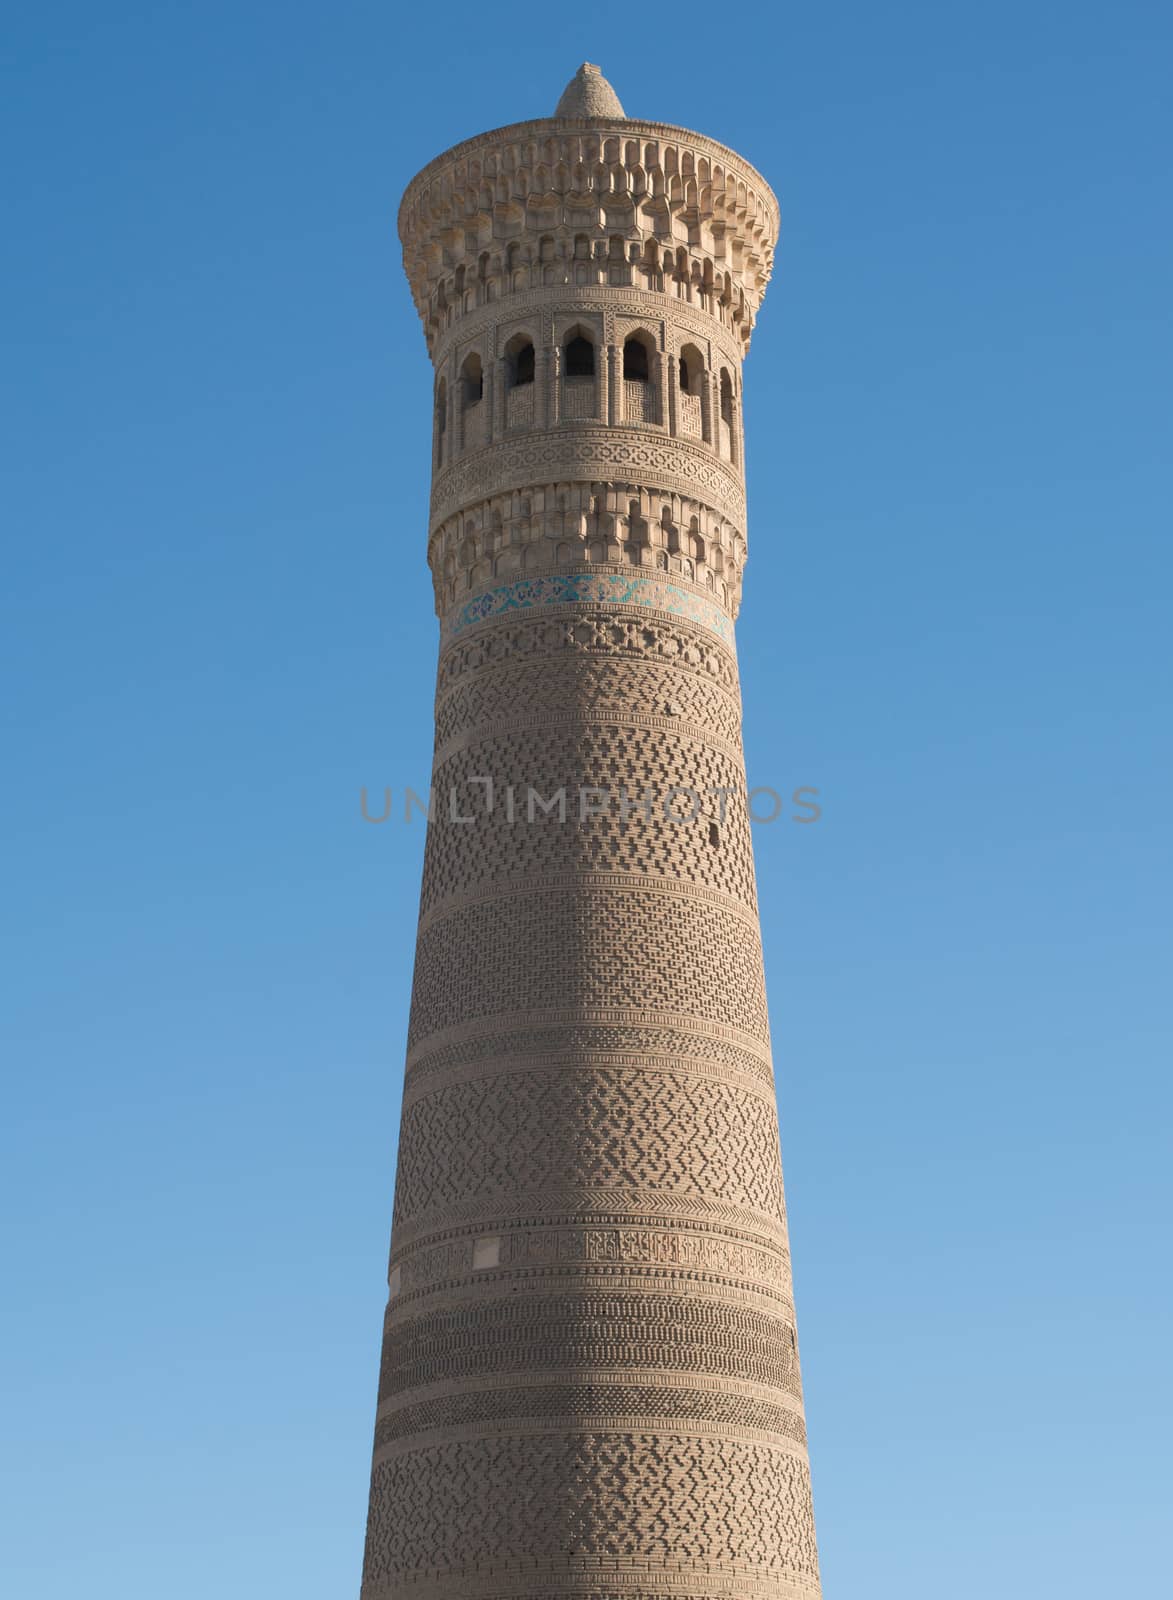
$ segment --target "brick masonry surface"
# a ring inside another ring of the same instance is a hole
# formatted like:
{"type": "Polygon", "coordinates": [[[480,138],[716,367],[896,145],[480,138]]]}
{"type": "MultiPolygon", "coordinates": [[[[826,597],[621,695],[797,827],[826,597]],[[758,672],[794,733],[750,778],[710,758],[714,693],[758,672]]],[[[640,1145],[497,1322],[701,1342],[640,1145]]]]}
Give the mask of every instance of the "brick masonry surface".
{"type": "Polygon", "coordinates": [[[428,553],[440,623],[433,786],[440,801],[427,830],[362,1597],[639,1600],[668,1596],[817,1600],[819,1586],[744,766],[734,630],[746,553],[741,366],[772,265],[778,207],[764,180],[735,154],[696,133],[627,118],[598,68],[580,68],[551,118],[485,133],[436,159],[410,184],[399,215],[405,263],[435,369],[428,553]],[[676,785],[706,793],[702,810],[575,811],[580,788],[662,794],[676,785]],[[571,795],[567,818],[508,812],[504,795],[571,795]],[[445,801],[451,790],[469,820],[451,821],[445,801]]]}

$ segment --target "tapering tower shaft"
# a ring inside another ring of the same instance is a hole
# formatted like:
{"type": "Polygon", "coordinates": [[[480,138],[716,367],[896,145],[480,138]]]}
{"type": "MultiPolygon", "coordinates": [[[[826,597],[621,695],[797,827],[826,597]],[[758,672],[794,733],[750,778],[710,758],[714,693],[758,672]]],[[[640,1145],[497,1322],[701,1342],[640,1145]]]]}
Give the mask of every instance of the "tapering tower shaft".
{"type": "Polygon", "coordinates": [[[435,368],[430,560],[441,630],[433,781],[437,809],[428,831],[410,1023],[363,1598],[761,1596],[813,1600],[819,1593],[743,756],[734,628],[746,550],[740,365],[770,269],[779,218],[770,188],[733,152],[687,131],[626,118],[606,83],[584,68],[552,118],[487,133],[436,159],[410,184],[399,215],[406,265],[435,368]]]}

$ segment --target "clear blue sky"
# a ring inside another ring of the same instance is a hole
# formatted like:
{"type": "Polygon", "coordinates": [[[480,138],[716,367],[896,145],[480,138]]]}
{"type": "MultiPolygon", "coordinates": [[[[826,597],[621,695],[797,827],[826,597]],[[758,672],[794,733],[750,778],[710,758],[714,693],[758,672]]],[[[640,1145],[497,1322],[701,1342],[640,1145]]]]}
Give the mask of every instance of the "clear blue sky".
{"type": "Polygon", "coordinates": [[[601,62],[631,114],[695,126],[745,152],[780,194],[785,237],[747,368],[751,559],[739,632],[752,779],[822,790],[823,822],[758,829],[757,843],[827,1600],[1095,1600],[1167,1590],[1170,1402],[1170,373],[1170,10],[1159,4],[508,6],[47,1],[10,10],[3,66],[5,189],[4,785],[3,1402],[0,1571],[19,1600],[315,1600],[357,1594],[422,830],[363,825],[358,789],[427,784],[435,629],[424,565],[430,369],[399,264],[394,215],[404,183],[433,153],[484,128],[548,112],[580,60],[601,62]]]}

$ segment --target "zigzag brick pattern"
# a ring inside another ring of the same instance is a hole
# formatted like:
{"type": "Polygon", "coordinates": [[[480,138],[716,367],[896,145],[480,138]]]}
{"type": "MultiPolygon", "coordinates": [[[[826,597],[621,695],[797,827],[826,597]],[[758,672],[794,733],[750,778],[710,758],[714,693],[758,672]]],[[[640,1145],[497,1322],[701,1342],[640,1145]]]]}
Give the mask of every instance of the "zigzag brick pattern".
{"type": "Polygon", "coordinates": [[[397,1576],[415,1549],[415,1527],[426,1527],[435,1570],[461,1572],[474,1564],[508,1561],[533,1542],[564,1540],[567,1553],[591,1557],[647,1556],[693,1570],[702,1584],[709,1563],[805,1580],[817,1572],[806,1463],[782,1445],[688,1436],[675,1432],[583,1433],[499,1437],[424,1448],[376,1463],[373,1476],[382,1514],[373,1521],[368,1543],[368,1580],[397,1576]],[[500,1474],[508,1477],[514,1492],[487,1500],[483,1484],[500,1474]],[[725,1487],[719,1498],[711,1490],[717,1482],[725,1487]]]}

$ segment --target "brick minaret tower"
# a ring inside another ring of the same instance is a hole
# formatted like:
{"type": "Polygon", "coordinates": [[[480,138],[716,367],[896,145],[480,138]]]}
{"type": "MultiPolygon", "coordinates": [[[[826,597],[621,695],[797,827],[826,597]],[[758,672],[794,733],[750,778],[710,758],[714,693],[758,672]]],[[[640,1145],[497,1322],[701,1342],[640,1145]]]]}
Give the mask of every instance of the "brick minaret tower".
{"type": "Polygon", "coordinates": [[[692,131],[628,118],[597,67],[581,67],[551,117],[484,133],[437,158],[409,184],[398,218],[406,268],[435,369],[429,557],[440,624],[432,823],[428,830],[409,1036],[362,1600],[814,1598],[819,1590],[744,768],[734,629],[746,550],[741,365],[771,267],[779,211],[767,183],[737,154],[692,131]]]}

